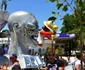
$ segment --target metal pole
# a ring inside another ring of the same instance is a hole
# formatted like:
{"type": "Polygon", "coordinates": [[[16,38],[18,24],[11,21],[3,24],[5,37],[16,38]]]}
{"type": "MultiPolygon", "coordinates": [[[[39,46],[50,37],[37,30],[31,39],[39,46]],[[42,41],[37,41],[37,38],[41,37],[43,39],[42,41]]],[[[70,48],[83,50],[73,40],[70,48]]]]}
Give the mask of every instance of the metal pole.
{"type": "Polygon", "coordinates": [[[53,43],[53,39],[52,42],[52,53],[53,51],[53,45],[54,47],[53,43]]]}

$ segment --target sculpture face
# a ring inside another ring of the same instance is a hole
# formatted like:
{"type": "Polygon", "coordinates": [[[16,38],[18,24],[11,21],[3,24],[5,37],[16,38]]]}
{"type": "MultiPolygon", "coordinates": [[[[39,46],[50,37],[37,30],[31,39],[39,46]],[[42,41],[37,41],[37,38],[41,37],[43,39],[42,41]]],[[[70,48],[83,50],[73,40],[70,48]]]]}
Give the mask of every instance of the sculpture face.
{"type": "Polygon", "coordinates": [[[25,34],[34,35],[36,31],[37,33],[38,31],[38,23],[34,15],[28,12],[20,11],[16,12],[13,12],[15,13],[11,14],[8,20],[8,26],[11,32],[13,32],[13,28],[15,28],[17,33],[18,32],[20,31],[18,30],[23,30],[24,35],[25,34]]]}
{"type": "Polygon", "coordinates": [[[37,42],[34,38],[35,32],[37,35],[38,31],[38,23],[34,15],[28,12],[22,11],[18,11],[16,12],[15,12],[9,16],[8,21],[8,26],[11,33],[11,41],[10,46],[8,52],[8,54],[13,54],[11,53],[20,54],[27,54],[28,53],[28,49],[30,45],[31,47],[34,46],[38,45],[37,44],[37,42]]]}

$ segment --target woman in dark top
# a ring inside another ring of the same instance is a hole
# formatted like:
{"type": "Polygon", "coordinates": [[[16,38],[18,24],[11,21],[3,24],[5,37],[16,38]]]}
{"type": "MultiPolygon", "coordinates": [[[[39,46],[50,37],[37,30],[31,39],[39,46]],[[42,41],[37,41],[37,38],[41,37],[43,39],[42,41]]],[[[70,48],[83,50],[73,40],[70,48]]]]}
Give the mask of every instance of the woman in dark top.
{"type": "Polygon", "coordinates": [[[17,55],[16,54],[12,54],[10,57],[10,62],[11,60],[12,64],[10,67],[10,70],[21,70],[20,64],[19,63],[17,59],[17,55]]]}

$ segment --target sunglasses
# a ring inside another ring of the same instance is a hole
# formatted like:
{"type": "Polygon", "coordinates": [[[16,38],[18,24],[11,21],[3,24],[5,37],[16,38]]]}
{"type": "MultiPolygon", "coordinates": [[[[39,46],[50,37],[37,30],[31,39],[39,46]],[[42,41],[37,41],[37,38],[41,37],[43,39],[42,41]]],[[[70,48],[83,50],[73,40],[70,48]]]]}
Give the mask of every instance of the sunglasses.
{"type": "Polygon", "coordinates": [[[54,53],[49,53],[48,56],[54,56],[54,53]]]}
{"type": "Polygon", "coordinates": [[[48,54],[48,56],[53,56],[53,54],[48,54]]]}

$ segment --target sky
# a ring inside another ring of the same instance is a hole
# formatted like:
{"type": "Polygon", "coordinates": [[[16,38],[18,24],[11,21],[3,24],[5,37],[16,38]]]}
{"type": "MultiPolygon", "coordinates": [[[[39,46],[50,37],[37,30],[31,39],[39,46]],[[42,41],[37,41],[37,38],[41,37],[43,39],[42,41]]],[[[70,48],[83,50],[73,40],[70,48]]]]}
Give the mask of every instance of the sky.
{"type": "MultiPolygon", "coordinates": [[[[7,10],[9,13],[10,14],[17,11],[26,11],[30,12],[35,15],[36,19],[38,20],[39,28],[43,28],[41,27],[45,25],[44,24],[43,22],[48,20],[48,18],[52,16],[52,11],[58,12],[57,7],[56,9],[56,4],[55,3],[47,2],[45,1],[47,0],[10,0],[12,1],[8,1],[8,5],[7,10]]],[[[57,20],[55,22],[58,27],[58,28],[57,32],[60,33],[61,31],[60,30],[62,26],[62,20],[60,20],[66,12],[65,13],[61,11],[58,11],[61,13],[60,16],[57,16],[57,20]]],[[[4,29],[8,29],[8,25],[6,25],[3,29],[4,31],[4,29]]]]}

